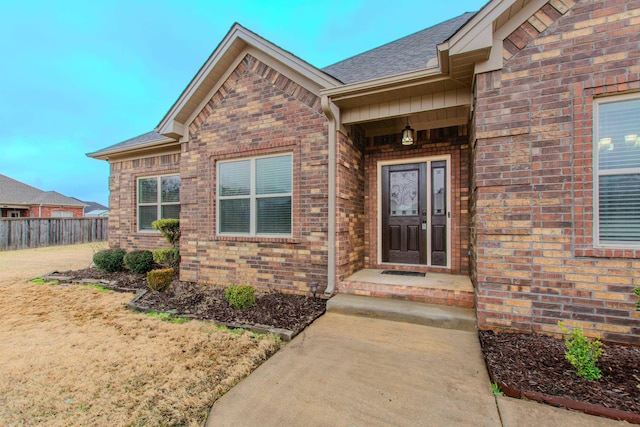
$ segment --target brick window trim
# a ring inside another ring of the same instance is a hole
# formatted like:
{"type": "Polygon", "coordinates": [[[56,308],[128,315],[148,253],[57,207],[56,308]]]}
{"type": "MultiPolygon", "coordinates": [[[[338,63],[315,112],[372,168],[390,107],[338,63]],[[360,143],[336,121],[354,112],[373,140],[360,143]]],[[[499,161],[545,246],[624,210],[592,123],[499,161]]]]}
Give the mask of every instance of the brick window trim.
{"type": "Polygon", "coordinates": [[[576,119],[576,112],[574,111],[573,131],[574,137],[573,143],[575,152],[582,152],[584,163],[582,173],[576,175],[576,184],[581,184],[583,189],[582,197],[584,201],[581,207],[583,215],[575,220],[574,227],[574,242],[573,255],[577,258],[611,258],[640,259],[640,245],[606,245],[596,246],[594,238],[594,185],[595,175],[593,145],[594,147],[595,121],[593,115],[595,99],[632,95],[640,95],[640,80],[631,81],[619,80],[618,82],[602,81],[598,85],[586,86],[574,85],[574,106],[578,106],[582,114],[579,115],[580,119],[576,119]]]}
{"type": "Polygon", "coordinates": [[[134,197],[132,197],[132,204],[133,220],[131,223],[131,233],[136,236],[160,236],[161,232],[158,230],[139,230],[138,223],[138,180],[141,178],[150,178],[162,176],[174,176],[176,175],[180,177],[180,172],[178,168],[173,167],[166,169],[156,169],[151,172],[147,171],[132,175],[134,197]]]}
{"type": "Polygon", "coordinates": [[[301,151],[300,140],[293,142],[275,142],[261,145],[261,148],[246,150],[241,147],[236,149],[212,153],[209,158],[212,166],[210,183],[212,210],[211,224],[209,237],[210,241],[244,242],[263,243],[273,243],[296,244],[301,243],[301,214],[300,179],[302,170],[301,165],[301,151]],[[257,235],[253,236],[243,235],[221,235],[216,233],[217,227],[217,164],[222,161],[238,160],[278,154],[292,154],[292,213],[291,236],[279,236],[257,235]]]}

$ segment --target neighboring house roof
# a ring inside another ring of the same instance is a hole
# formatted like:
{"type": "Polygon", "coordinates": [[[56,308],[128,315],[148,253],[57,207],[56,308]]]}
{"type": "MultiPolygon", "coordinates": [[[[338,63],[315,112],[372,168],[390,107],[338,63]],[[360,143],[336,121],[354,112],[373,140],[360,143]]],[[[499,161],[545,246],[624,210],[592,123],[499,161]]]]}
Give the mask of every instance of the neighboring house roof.
{"type": "Polygon", "coordinates": [[[426,68],[429,61],[437,57],[437,45],[445,41],[474,16],[475,12],[467,12],[457,17],[376,48],[321,69],[346,84],[354,83],[415,71],[426,68]]]}
{"type": "Polygon", "coordinates": [[[74,198],[68,197],[54,191],[44,191],[21,182],[4,175],[0,174],[0,204],[25,205],[51,205],[74,206],[84,206],[84,203],[74,198]]]}
{"type": "Polygon", "coordinates": [[[81,203],[83,203],[85,207],[84,210],[85,214],[92,212],[104,211],[108,211],[109,209],[108,207],[96,202],[85,201],[79,200],[81,199],[73,198],[76,200],[81,203]]]}
{"type": "Polygon", "coordinates": [[[85,211],[85,217],[105,217],[109,216],[109,210],[98,210],[100,209],[97,210],[85,211]]]}

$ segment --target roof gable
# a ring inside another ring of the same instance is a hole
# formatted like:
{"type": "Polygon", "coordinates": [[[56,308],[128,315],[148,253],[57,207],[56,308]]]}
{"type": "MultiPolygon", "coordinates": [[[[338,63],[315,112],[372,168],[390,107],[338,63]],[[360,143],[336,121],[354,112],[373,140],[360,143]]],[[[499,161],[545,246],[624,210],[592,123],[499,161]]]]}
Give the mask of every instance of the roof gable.
{"type": "Polygon", "coordinates": [[[156,128],[157,132],[165,136],[178,139],[187,136],[187,128],[189,123],[202,108],[226,77],[244,57],[244,53],[248,51],[270,65],[274,66],[274,61],[278,64],[281,71],[297,83],[315,93],[324,88],[337,86],[341,83],[336,79],[281,48],[236,23],[204,64],[156,128]]]}

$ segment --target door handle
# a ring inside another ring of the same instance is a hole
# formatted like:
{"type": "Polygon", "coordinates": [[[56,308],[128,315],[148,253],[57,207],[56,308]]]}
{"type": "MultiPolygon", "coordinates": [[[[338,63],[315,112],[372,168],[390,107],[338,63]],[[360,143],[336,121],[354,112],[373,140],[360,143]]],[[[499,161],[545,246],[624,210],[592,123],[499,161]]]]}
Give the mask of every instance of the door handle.
{"type": "Polygon", "coordinates": [[[422,211],[422,216],[426,217],[427,215],[427,211],[428,210],[424,209],[422,211]]]}

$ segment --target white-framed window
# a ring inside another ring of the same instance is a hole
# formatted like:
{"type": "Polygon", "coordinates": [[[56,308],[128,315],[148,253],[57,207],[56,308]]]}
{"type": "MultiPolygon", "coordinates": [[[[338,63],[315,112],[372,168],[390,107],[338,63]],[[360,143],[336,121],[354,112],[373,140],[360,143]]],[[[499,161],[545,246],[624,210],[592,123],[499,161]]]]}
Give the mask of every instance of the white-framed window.
{"type": "Polygon", "coordinates": [[[292,228],[292,153],[248,158],[237,160],[218,162],[217,175],[217,233],[224,235],[273,236],[291,236],[292,228]]]}
{"type": "Polygon", "coordinates": [[[151,223],[156,220],[170,218],[180,219],[180,179],[178,175],[165,175],[163,176],[142,177],[137,179],[137,186],[138,192],[137,196],[138,228],[139,231],[152,231],[151,223]]]}
{"type": "Polygon", "coordinates": [[[611,247],[640,247],[640,94],[632,94],[601,98],[594,100],[594,242],[596,246],[611,247]]]}

